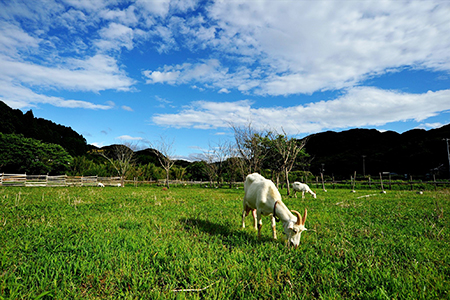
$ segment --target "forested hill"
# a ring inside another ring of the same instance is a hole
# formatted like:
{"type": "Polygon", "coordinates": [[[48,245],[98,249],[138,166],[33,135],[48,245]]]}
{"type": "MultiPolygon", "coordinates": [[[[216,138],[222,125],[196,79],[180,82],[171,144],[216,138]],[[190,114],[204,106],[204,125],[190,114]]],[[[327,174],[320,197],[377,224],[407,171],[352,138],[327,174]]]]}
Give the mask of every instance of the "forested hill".
{"type": "Polygon", "coordinates": [[[84,137],[73,130],[69,127],[57,124],[51,121],[40,118],[35,118],[31,110],[25,113],[17,109],[13,109],[8,106],[4,102],[0,101],[0,132],[6,134],[21,134],[26,137],[40,140],[45,143],[51,143],[61,145],[71,156],[78,156],[85,155],[89,148],[84,137]]]}
{"type": "Polygon", "coordinates": [[[440,128],[427,131],[422,129],[414,129],[401,134],[391,131],[383,132],[373,129],[356,129],[340,132],[333,132],[329,131],[311,135],[306,145],[306,152],[313,157],[310,170],[315,174],[319,173],[323,163],[326,175],[345,176],[350,177],[355,170],[358,175],[363,175],[363,164],[367,175],[378,176],[378,172],[388,172],[400,174],[422,175],[435,173],[442,177],[447,177],[449,165],[445,138],[450,138],[450,124],[440,128]]]}

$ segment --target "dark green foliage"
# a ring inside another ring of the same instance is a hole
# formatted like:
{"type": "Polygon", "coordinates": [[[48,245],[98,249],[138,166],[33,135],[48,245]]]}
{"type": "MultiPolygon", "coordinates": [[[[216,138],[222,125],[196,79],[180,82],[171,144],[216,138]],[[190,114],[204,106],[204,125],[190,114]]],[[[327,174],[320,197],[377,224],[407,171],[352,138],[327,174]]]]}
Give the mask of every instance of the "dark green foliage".
{"type": "Polygon", "coordinates": [[[186,169],[187,173],[189,173],[191,181],[192,180],[199,181],[201,180],[206,181],[208,180],[208,176],[206,170],[207,167],[205,162],[203,161],[198,161],[191,163],[186,169]]]}
{"type": "Polygon", "coordinates": [[[0,172],[11,173],[45,174],[64,174],[68,169],[73,159],[60,145],[44,143],[38,140],[30,138],[26,138],[21,135],[0,133],[0,172]]]}
{"type": "Polygon", "coordinates": [[[161,164],[160,163],[154,149],[153,149],[147,148],[149,149],[140,150],[135,152],[136,162],[138,164],[145,165],[151,163],[157,165],[161,164]]]}
{"type": "Polygon", "coordinates": [[[23,114],[19,109],[12,109],[0,100],[0,132],[7,134],[21,134],[26,137],[36,139],[46,143],[57,144],[62,146],[70,155],[75,156],[83,155],[87,152],[88,148],[85,138],[70,128],[65,126],[56,124],[48,120],[40,118],[35,118],[31,110],[23,114]]]}

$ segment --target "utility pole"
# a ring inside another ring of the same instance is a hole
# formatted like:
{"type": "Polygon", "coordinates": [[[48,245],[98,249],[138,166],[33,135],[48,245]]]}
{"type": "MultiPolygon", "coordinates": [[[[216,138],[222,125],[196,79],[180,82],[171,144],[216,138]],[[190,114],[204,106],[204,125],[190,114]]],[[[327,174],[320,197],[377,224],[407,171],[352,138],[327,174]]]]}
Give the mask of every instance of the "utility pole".
{"type": "Polygon", "coordinates": [[[365,177],[365,159],[366,155],[362,155],[363,161],[363,177],[365,177]]]}

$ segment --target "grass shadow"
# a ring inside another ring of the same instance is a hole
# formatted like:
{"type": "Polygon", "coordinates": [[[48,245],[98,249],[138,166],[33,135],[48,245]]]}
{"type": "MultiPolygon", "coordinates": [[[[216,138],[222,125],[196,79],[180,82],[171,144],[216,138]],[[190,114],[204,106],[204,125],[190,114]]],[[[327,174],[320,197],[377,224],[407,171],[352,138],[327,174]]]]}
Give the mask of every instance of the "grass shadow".
{"type": "Polygon", "coordinates": [[[179,220],[182,225],[186,231],[190,231],[195,228],[212,236],[218,236],[223,242],[225,244],[229,246],[238,247],[244,245],[244,244],[254,246],[263,243],[271,242],[275,241],[271,238],[265,237],[264,236],[259,239],[257,237],[257,233],[255,230],[254,234],[246,232],[243,229],[230,224],[225,225],[197,218],[183,218],[179,220]]]}

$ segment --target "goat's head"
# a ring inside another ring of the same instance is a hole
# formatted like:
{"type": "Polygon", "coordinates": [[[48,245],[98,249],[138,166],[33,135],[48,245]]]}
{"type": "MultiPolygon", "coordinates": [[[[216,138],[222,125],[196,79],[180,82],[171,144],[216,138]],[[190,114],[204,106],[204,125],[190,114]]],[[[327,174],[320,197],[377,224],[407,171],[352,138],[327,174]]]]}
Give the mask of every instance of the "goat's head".
{"type": "Polygon", "coordinates": [[[305,207],[304,217],[302,218],[301,214],[298,212],[294,210],[291,211],[297,216],[297,220],[292,220],[290,221],[284,225],[284,231],[287,237],[289,245],[291,245],[297,248],[300,242],[300,240],[302,232],[307,230],[307,229],[304,225],[306,221],[307,215],[307,210],[305,207]]]}

